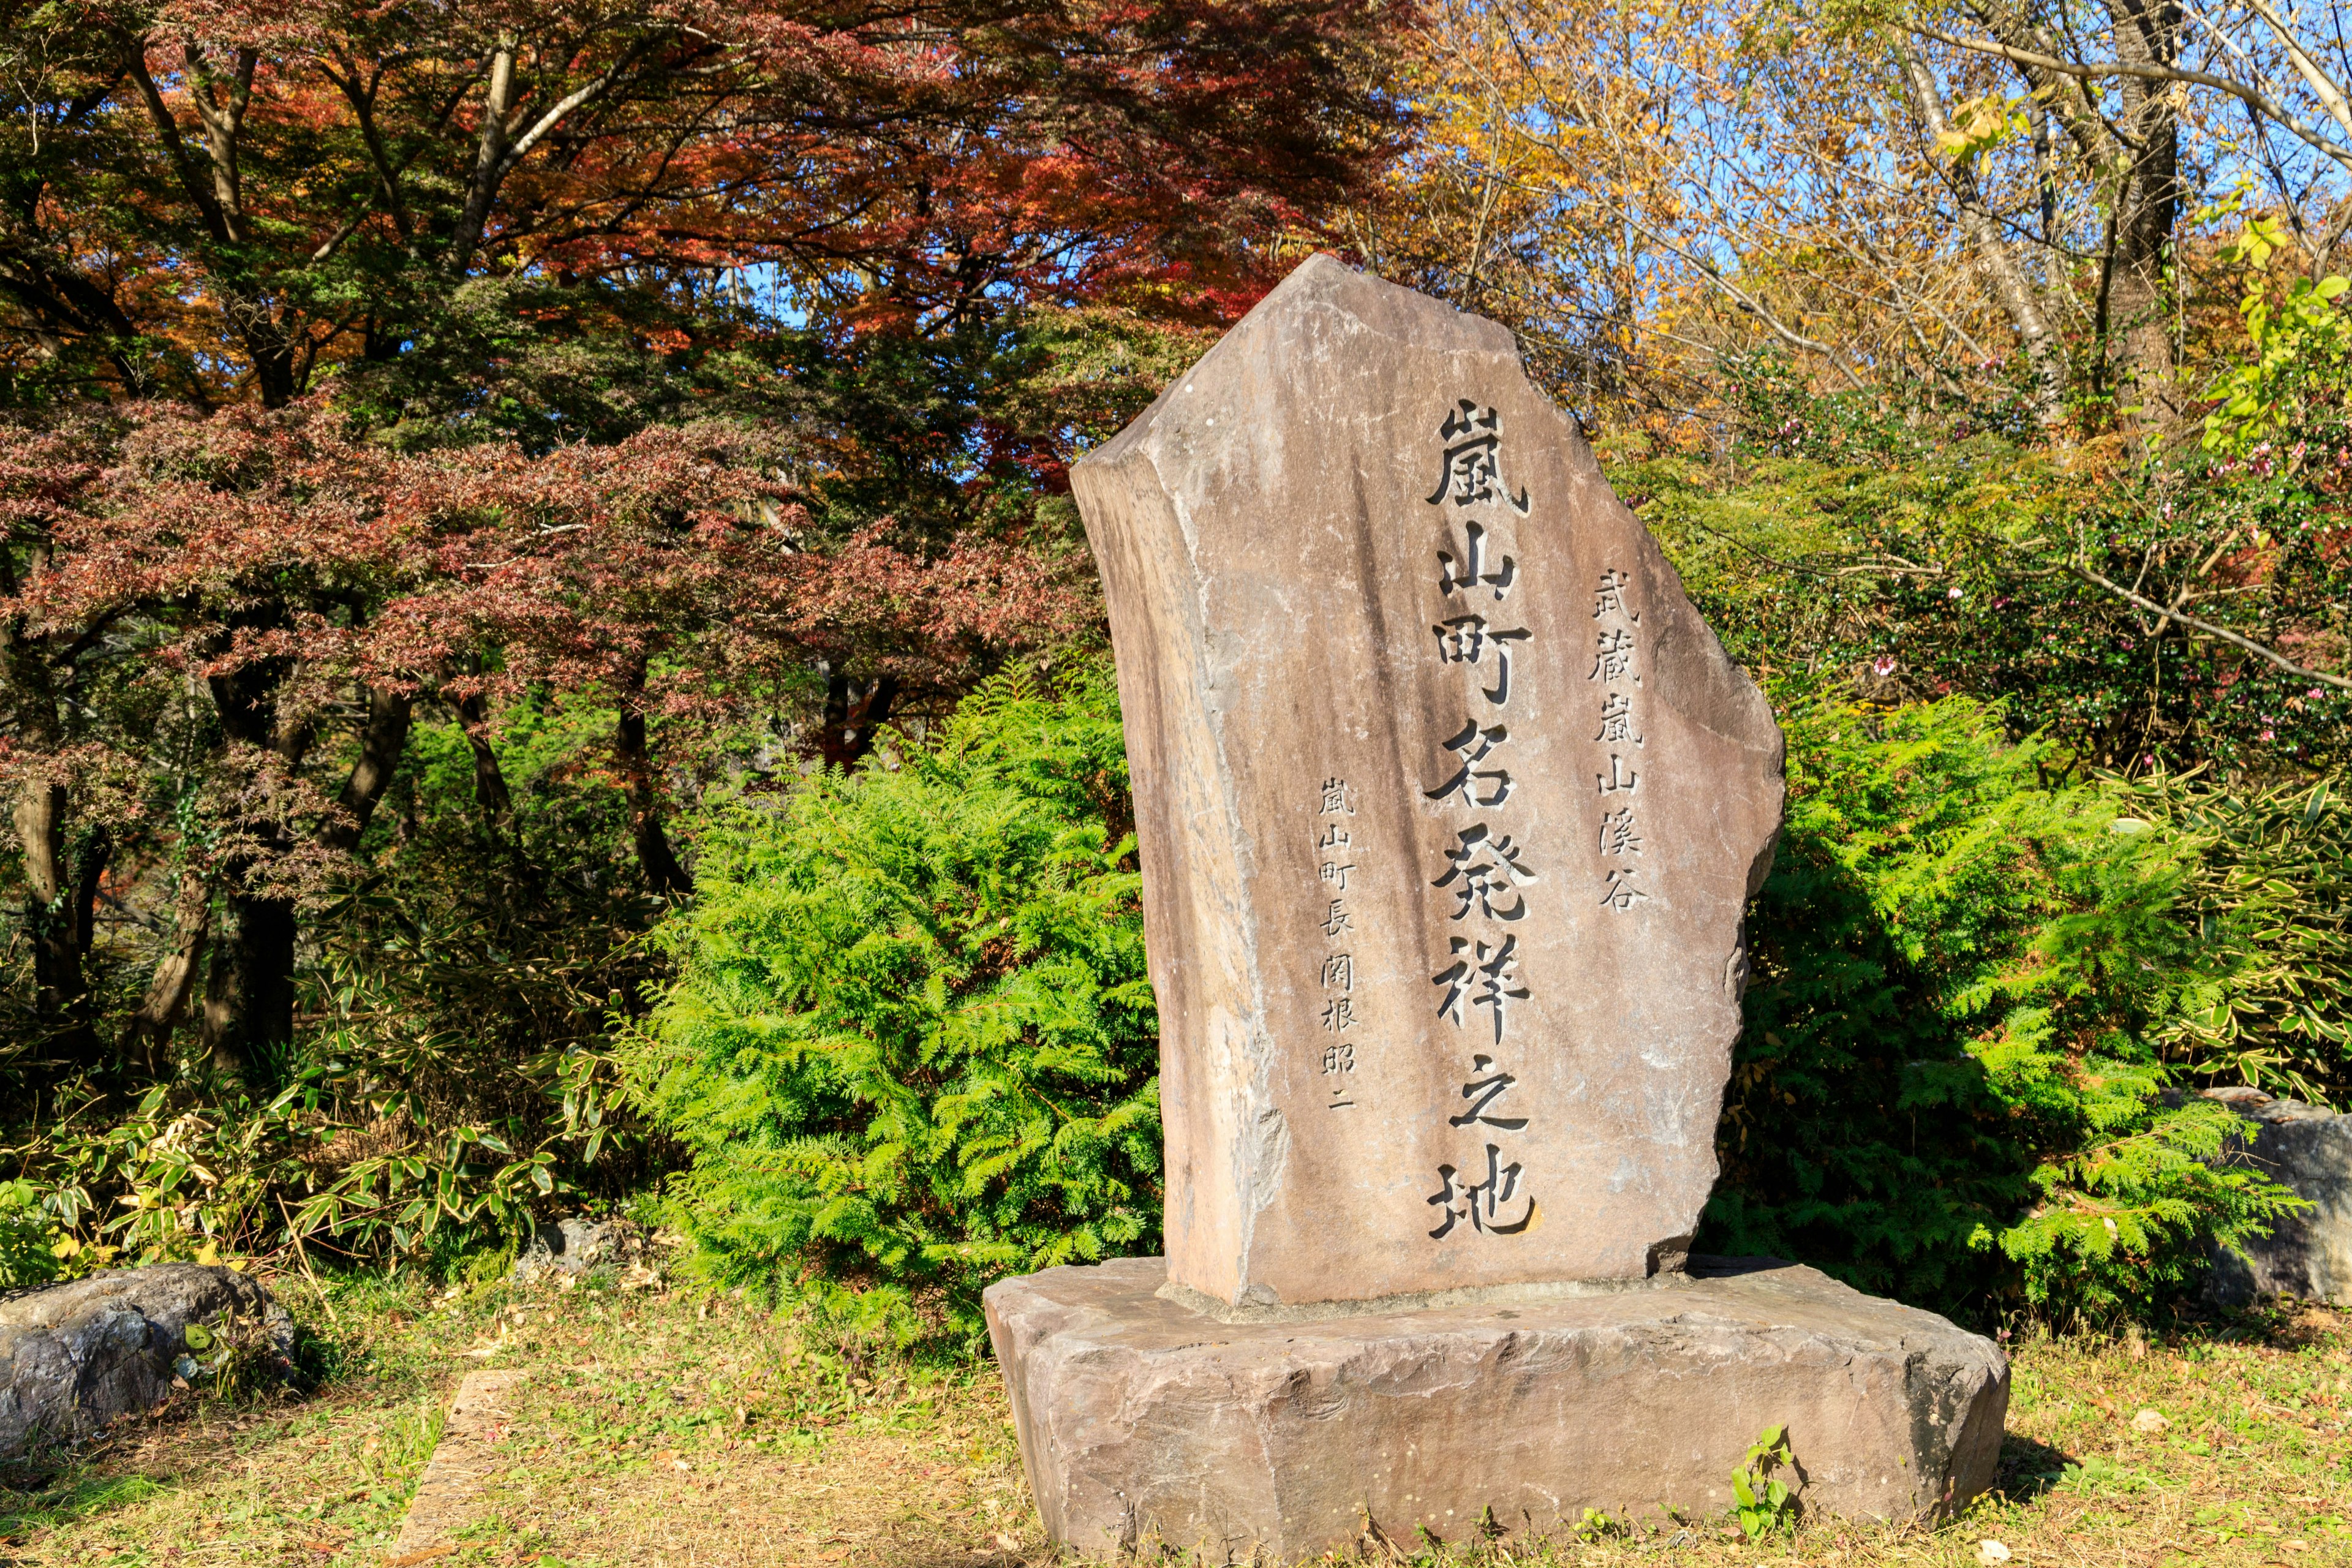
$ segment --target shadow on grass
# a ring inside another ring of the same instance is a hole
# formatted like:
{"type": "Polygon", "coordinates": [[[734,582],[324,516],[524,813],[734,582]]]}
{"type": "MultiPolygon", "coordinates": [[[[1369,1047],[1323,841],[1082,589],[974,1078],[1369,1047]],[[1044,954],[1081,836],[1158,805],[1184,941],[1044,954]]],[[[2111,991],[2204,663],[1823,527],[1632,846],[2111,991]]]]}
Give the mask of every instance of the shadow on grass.
{"type": "Polygon", "coordinates": [[[131,1473],[105,1476],[64,1476],[26,1490],[10,1489],[0,1482],[0,1540],[7,1540],[97,1516],[152,1498],[166,1489],[148,1475],[131,1473]]]}
{"type": "Polygon", "coordinates": [[[1995,1489],[2012,1502],[2032,1502],[2048,1493],[2077,1461],[2074,1457],[2053,1446],[2011,1433],[2004,1436],[1995,1489]]]}
{"type": "Polygon", "coordinates": [[[2199,1342],[2256,1345],[2279,1351],[2298,1352],[2311,1348],[2352,1326],[2352,1315],[2325,1304],[2272,1298],[2242,1309],[2223,1308],[2203,1303],[2168,1324],[2163,1338],[2168,1346],[2176,1350],[2199,1342]]]}

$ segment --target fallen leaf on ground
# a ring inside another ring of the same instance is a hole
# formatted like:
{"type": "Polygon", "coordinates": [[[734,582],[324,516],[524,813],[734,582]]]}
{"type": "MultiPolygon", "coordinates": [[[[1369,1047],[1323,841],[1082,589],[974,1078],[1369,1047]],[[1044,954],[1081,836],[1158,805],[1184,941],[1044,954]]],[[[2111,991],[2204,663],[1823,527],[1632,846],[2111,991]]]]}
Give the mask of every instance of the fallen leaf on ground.
{"type": "Polygon", "coordinates": [[[2151,1407],[2143,1407],[2134,1416],[2131,1424],[2136,1430],[2147,1434],[2161,1433],[2169,1426],[2170,1423],[2161,1413],[2151,1407]]]}
{"type": "Polygon", "coordinates": [[[415,1568],[416,1565],[456,1554],[457,1547],[454,1545],[442,1545],[388,1558],[384,1568],[415,1568]]]}
{"type": "Polygon", "coordinates": [[[1003,1532],[995,1532],[992,1538],[993,1544],[1001,1550],[1010,1552],[1018,1552],[1020,1548],[1020,1543],[1017,1539],[1003,1532]]]}
{"type": "Polygon", "coordinates": [[[2010,1561],[2012,1554],[2010,1548],[1999,1541],[1988,1539],[1979,1541],[1978,1544],[1978,1557],[1980,1563],[1997,1563],[2010,1561]]]}

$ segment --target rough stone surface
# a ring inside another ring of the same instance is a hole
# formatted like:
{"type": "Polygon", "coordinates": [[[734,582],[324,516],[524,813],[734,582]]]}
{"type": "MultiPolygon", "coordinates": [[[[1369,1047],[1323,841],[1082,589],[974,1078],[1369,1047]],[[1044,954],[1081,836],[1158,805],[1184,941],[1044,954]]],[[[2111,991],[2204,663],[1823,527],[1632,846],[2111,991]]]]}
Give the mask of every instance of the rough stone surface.
{"type": "Polygon", "coordinates": [[[2009,1390],[2009,1365],[1997,1347],[1935,1315],[1862,1295],[1811,1269],[1765,1260],[1696,1260],[1693,1271],[1577,1295],[1528,1296],[1427,1310],[1245,1325],[1224,1325],[1165,1299],[1160,1258],[1050,1270],[993,1286],[984,1299],[992,1340],[1009,1383],[1028,1480],[1053,1538],[1094,1557],[1154,1540],[1220,1563],[1308,1555],[1356,1542],[1368,1521],[1392,1542],[1412,1543],[1417,1526],[1451,1540],[1467,1536],[1486,1511],[1510,1531],[1572,1526],[1588,1506],[1622,1516],[1662,1506],[1706,1514],[1729,1507],[1728,1478],[1764,1426],[1787,1424],[1806,1509],[1892,1518],[1948,1510],[1989,1487],[1995,1476],[2009,1390]]]}
{"type": "Polygon", "coordinates": [[[1763,699],[1696,613],[1658,547],[1608,489],[1575,426],[1528,382],[1506,329],[1318,257],[1302,266],[1125,432],[1076,467],[1073,481],[1108,595],[1138,809],[1150,965],[1161,1016],[1169,1268],[1176,1281],[1224,1303],[1299,1303],[1556,1279],[1645,1277],[1684,1254],[1717,1173],[1713,1143],[1745,976],[1741,912],[1766,869],[1780,815],[1782,742],[1763,699]]]}
{"type": "Polygon", "coordinates": [[[214,1327],[228,1315],[260,1319],[283,1355],[293,1350],[292,1320],[259,1284],[226,1268],[175,1263],[123,1270],[105,1270],[76,1281],[0,1295],[0,1459],[20,1459],[42,1447],[91,1435],[120,1415],[149,1409],[168,1392],[192,1322],[214,1327]]]}
{"type": "Polygon", "coordinates": [[[2245,1258],[2220,1253],[2208,1280],[2208,1294],[2227,1304],[2244,1305],[2262,1296],[2285,1296],[2352,1307],[2352,1118],[2249,1089],[2208,1091],[2210,1097],[2225,1100],[2252,1125],[2224,1158],[2263,1172],[2313,1203],[2314,1207],[2277,1220],[2268,1238],[2247,1243],[2245,1258]]]}
{"type": "Polygon", "coordinates": [[[511,1272],[518,1281],[528,1283],[550,1272],[583,1277],[597,1263],[613,1260],[617,1256],[620,1227],[609,1221],[593,1221],[583,1216],[566,1216],[553,1223],[538,1226],[530,1245],[518,1257],[511,1272]]]}
{"type": "Polygon", "coordinates": [[[418,1564],[452,1552],[465,1529],[474,1521],[486,1479],[496,1467],[496,1448],[510,1430],[509,1394],[529,1374],[517,1369],[467,1373],[454,1396],[442,1435],[416,1486],[398,1535],[385,1561],[388,1565],[418,1564]]]}

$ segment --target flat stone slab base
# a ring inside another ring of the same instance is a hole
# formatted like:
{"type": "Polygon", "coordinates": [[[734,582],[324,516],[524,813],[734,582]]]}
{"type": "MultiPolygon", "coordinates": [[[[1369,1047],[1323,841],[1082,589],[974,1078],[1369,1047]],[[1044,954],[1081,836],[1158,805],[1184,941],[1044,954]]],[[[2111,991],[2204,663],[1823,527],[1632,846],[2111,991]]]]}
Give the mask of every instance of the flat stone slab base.
{"type": "Polygon", "coordinates": [[[983,1300],[1033,1493],[1053,1539],[1087,1556],[1111,1556],[1139,1542],[1201,1552],[1212,1562],[1306,1556],[1354,1542],[1370,1524],[1397,1542],[1470,1536],[1488,1514],[1502,1531],[1540,1532],[1573,1525],[1590,1507],[1622,1517],[1664,1507],[1702,1516],[1731,1507],[1730,1476],[1764,1427],[1787,1426],[1805,1509],[1887,1518],[1948,1511],[1994,1479],[2009,1394],[2009,1363],[1996,1345],[1931,1313],[1864,1295],[1812,1269],[1766,1259],[1693,1259],[1693,1273],[1614,1286],[1522,1288],[1443,1305],[1412,1304],[1354,1316],[1278,1308],[1234,1323],[1163,1296],[1164,1262],[1141,1258],[1046,1271],[992,1286],[983,1300]]]}

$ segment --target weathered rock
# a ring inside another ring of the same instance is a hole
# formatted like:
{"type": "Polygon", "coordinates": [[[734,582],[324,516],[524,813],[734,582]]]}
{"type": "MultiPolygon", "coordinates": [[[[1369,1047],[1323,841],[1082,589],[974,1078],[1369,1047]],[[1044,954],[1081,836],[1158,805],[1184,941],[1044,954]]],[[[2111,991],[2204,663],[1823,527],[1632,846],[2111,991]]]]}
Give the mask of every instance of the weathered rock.
{"type": "Polygon", "coordinates": [[[2269,1237],[2246,1243],[2246,1257],[2220,1252],[2206,1284],[2209,1296],[2228,1305],[2245,1305],[2262,1296],[2284,1296],[2352,1307],[2352,1118],[2247,1088],[2209,1091],[2209,1097],[2223,1100],[2252,1125],[2222,1158],[2261,1171],[2311,1202],[2315,1206],[2275,1221],[2269,1237]]]}
{"type": "Polygon", "coordinates": [[[497,1447],[508,1431],[512,1393],[529,1375],[520,1370],[476,1371],[464,1376],[452,1400],[440,1439],[417,1482],[399,1531],[385,1560],[388,1564],[415,1564],[455,1552],[466,1530],[477,1522],[478,1504],[488,1480],[497,1468],[497,1447]]]}
{"type": "Polygon", "coordinates": [[[1862,1295],[1811,1269],[1764,1260],[1696,1260],[1692,1272],[1573,1294],[1507,1288],[1472,1302],[1375,1313],[1274,1312],[1275,1321],[1223,1323],[1167,1298],[1160,1258],[1044,1271],[993,1286],[984,1297],[992,1342],[1007,1377],[1032,1489],[1052,1537],[1094,1557],[1154,1540],[1218,1563],[1309,1555],[1355,1542],[1368,1520],[1392,1541],[1467,1537],[1486,1514],[1508,1531],[1572,1527],[1588,1506],[1622,1517],[1662,1507],[1706,1514],[1730,1506],[1729,1478],[1763,1427],[1787,1426],[1805,1508],[1891,1519],[1950,1510],[1994,1480],[2010,1384],[2006,1359],[1993,1344],[1932,1314],[1862,1295]]]}
{"type": "Polygon", "coordinates": [[[1781,740],[1762,698],[1700,620],[1654,542],[1610,492],[1573,426],[1530,384],[1503,329],[1318,258],[1300,268],[1131,426],[1073,470],[1111,616],[1142,855],[1147,943],[1160,1016],[1169,1257],[1050,1271],[992,1287],[985,1301],[1034,1498],[1055,1541],[1098,1556],[1150,1540],[1224,1561],[1346,1547],[1370,1525],[1393,1541],[1575,1524],[1585,1508],[1720,1510],[1747,1447],[1772,1425],[1790,1429],[1807,1506],[1891,1517],[1956,1505],[1990,1483],[2007,1405],[2006,1359],[1984,1339],[1785,1264],[1682,1270],[1717,1171],[1713,1143],[1746,971],[1739,920],[1767,868],[1781,808],[1781,740]]]}
{"type": "Polygon", "coordinates": [[[214,1328],[231,1316],[261,1322],[281,1356],[290,1355],[295,1339],[290,1318],[260,1284],[226,1268],[174,1263],[100,1272],[77,1281],[9,1293],[0,1303],[0,1458],[20,1458],[40,1446],[89,1436],[121,1415],[149,1409],[169,1390],[192,1323],[214,1328]]]}
{"type": "Polygon", "coordinates": [[[620,1226],[610,1221],[593,1221],[583,1216],[566,1216],[554,1223],[537,1226],[530,1244],[517,1258],[512,1272],[517,1281],[528,1283],[551,1271],[580,1277],[600,1262],[611,1261],[617,1256],[620,1226]]]}
{"type": "Polygon", "coordinates": [[[1222,1302],[1294,1303],[1550,1279],[1643,1277],[1680,1258],[1717,1173],[1713,1143],[1745,974],[1740,917],[1767,868],[1780,811],[1782,742],[1763,699],[1698,616],[1655,543],[1610,491],[1575,426],[1528,382],[1505,329],[1318,257],[1298,268],[1138,421],[1074,469],[1074,485],[1108,595],[1137,803],[1150,966],[1161,1016],[1169,1266],[1172,1278],[1222,1302]]]}

